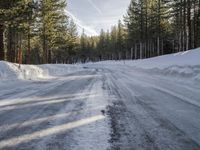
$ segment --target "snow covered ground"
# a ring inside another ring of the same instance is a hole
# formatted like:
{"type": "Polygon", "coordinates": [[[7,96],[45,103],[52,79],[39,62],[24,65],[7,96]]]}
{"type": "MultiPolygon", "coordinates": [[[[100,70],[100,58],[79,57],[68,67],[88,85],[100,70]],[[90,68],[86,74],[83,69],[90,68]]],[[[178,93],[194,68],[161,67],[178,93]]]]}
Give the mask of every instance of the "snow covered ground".
{"type": "Polygon", "coordinates": [[[116,150],[120,149],[125,150],[200,150],[200,145],[200,49],[143,60],[131,61],[107,61],[103,62],[74,65],[24,65],[19,69],[17,64],[5,62],[0,62],[0,149],[11,150],[21,149],[32,150],[116,150]]]}

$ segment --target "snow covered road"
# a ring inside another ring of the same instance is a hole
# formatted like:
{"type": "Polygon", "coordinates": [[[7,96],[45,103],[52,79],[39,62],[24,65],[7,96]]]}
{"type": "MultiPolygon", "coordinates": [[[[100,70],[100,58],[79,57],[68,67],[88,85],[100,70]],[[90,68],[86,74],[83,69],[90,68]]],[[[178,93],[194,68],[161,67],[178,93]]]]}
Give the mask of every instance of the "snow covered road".
{"type": "Polygon", "coordinates": [[[86,65],[85,69],[66,75],[39,81],[14,80],[13,82],[2,81],[0,85],[0,149],[11,150],[120,150],[200,150],[200,83],[185,77],[178,81],[176,77],[172,78],[161,75],[150,73],[146,71],[134,68],[122,63],[117,65],[107,65],[107,66],[91,64],[86,65]]]}
{"type": "Polygon", "coordinates": [[[104,96],[101,86],[102,82],[101,77],[95,70],[88,70],[86,71],[76,72],[76,73],[43,82],[27,82],[11,83],[8,86],[0,87],[2,89],[0,99],[0,149],[8,149],[19,150],[23,149],[27,150],[32,149],[42,150],[46,149],[59,150],[64,149],[68,150],[70,149],[77,150],[84,149],[82,150],[97,149],[106,149],[108,146],[108,137],[109,135],[108,120],[101,112],[101,110],[106,110],[107,102],[101,97],[104,96]]]}
{"type": "Polygon", "coordinates": [[[134,71],[130,67],[128,70],[126,65],[122,66],[118,65],[117,68],[109,69],[105,69],[107,82],[106,88],[114,98],[112,100],[112,105],[109,106],[108,112],[111,122],[111,126],[112,132],[111,136],[113,149],[117,149],[132,150],[132,149],[153,150],[157,149],[164,150],[196,150],[200,149],[200,84],[188,83],[184,85],[185,82],[177,81],[175,79],[164,77],[165,76],[154,75],[135,69],[134,71]]]}

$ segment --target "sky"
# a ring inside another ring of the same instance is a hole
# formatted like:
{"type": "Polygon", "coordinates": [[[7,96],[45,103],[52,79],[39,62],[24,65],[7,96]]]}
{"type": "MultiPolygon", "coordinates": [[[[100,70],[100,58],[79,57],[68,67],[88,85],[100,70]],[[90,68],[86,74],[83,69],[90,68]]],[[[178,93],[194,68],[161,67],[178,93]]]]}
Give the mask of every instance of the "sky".
{"type": "Polygon", "coordinates": [[[67,14],[74,20],[77,25],[79,33],[81,33],[84,27],[84,29],[86,34],[90,36],[94,35],[98,35],[100,33],[101,29],[107,30],[111,28],[111,26],[116,25],[119,19],[123,19],[123,15],[125,15],[128,7],[130,3],[130,0],[68,0],[68,5],[66,11],[67,14]]]}

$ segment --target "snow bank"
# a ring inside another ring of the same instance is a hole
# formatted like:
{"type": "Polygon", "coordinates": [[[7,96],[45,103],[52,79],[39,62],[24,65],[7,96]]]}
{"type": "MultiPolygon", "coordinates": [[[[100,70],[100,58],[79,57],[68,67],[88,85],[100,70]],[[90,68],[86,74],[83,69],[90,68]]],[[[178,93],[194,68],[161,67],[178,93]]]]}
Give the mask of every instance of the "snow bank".
{"type": "Polygon", "coordinates": [[[16,78],[17,76],[16,72],[10,68],[10,63],[2,61],[0,61],[0,79],[12,78],[16,78]]]}
{"type": "Polygon", "coordinates": [[[153,73],[158,73],[166,75],[179,76],[188,77],[192,77],[197,80],[200,80],[200,48],[184,52],[174,53],[176,54],[165,55],[157,57],[147,59],[130,61],[107,61],[95,63],[91,63],[88,65],[94,65],[100,67],[107,66],[110,68],[116,68],[116,69],[123,65],[125,66],[132,67],[132,69],[138,69],[147,71],[153,73]]]}
{"type": "MultiPolygon", "coordinates": [[[[200,65],[200,48],[198,48],[193,50],[172,54],[166,55],[145,59],[138,60],[118,61],[106,61],[94,63],[93,64],[105,65],[120,64],[124,64],[124,61],[126,65],[132,66],[145,69],[150,69],[157,68],[161,69],[166,68],[173,66],[193,66],[200,65]]],[[[91,62],[90,64],[92,64],[91,62]]]]}
{"type": "Polygon", "coordinates": [[[200,48],[198,48],[196,49],[184,52],[180,52],[175,54],[166,55],[158,57],[142,60],[134,61],[130,63],[130,66],[134,66],[134,67],[143,69],[148,70],[151,72],[174,76],[191,77],[195,79],[200,81],[200,48]]]}
{"type": "Polygon", "coordinates": [[[30,80],[35,80],[49,77],[48,73],[44,70],[41,68],[37,66],[31,65],[21,65],[20,69],[18,64],[17,64],[1,61],[0,64],[0,79],[3,80],[8,80],[6,79],[13,80],[17,79],[30,80]]]}
{"type": "Polygon", "coordinates": [[[44,65],[21,65],[20,69],[18,64],[16,64],[3,61],[0,61],[0,80],[13,80],[17,79],[26,80],[33,80],[48,79],[56,76],[60,76],[75,72],[80,70],[83,68],[79,65],[55,65],[57,64],[51,65],[50,64],[44,65]]]}
{"type": "Polygon", "coordinates": [[[189,66],[193,66],[200,65],[200,48],[199,48],[197,49],[196,49],[184,52],[181,52],[173,54],[156,57],[148,59],[143,60],[139,60],[131,63],[132,65],[148,69],[157,68],[161,69],[173,66],[183,66],[181,67],[189,66]]]}

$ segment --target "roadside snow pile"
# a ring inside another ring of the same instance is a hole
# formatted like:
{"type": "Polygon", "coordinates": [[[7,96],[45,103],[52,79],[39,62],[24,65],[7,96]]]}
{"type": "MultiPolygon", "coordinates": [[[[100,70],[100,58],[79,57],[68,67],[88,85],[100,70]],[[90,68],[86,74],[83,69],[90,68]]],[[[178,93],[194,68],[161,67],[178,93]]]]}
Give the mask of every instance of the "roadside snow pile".
{"type": "Polygon", "coordinates": [[[6,79],[13,80],[18,79],[31,80],[35,80],[40,79],[47,78],[49,77],[46,71],[45,71],[41,68],[37,66],[31,65],[21,65],[20,70],[18,64],[11,63],[3,61],[0,61],[0,80],[8,80],[6,79]]]}
{"type": "Polygon", "coordinates": [[[180,52],[175,54],[167,55],[162,56],[148,59],[143,60],[133,61],[130,63],[127,64],[129,65],[138,68],[144,69],[154,73],[158,73],[166,75],[178,76],[187,77],[191,77],[195,79],[196,80],[200,80],[200,48],[198,48],[196,49],[184,52],[180,52]]]}
{"type": "Polygon", "coordinates": [[[133,61],[131,64],[132,65],[140,68],[147,69],[154,69],[152,68],[164,69],[173,66],[178,66],[182,67],[191,66],[200,66],[200,48],[196,49],[184,52],[181,52],[173,54],[156,57],[148,59],[142,60],[133,61]]]}
{"type": "Polygon", "coordinates": [[[16,64],[3,61],[0,61],[0,80],[8,80],[6,79],[13,80],[17,79],[26,80],[33,80],[48,79],[57,76],[65,75],[71,73],[78,71],[82,69],[82,67],[77,65],[49,65],[21,65],[20,69],[18,64],[16,64]]]}
{"type": "MultiPolygon", "coordinates": [[[[0,79],[12,78],[16,78],[17,76],[16,72],[12,69],[10,67],[11,64],[7,62],[1,61],[0,62],[0,79]]],[[[14,68],[14,63],[13,66],[14,68]]]]}

